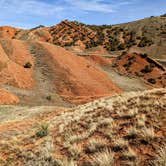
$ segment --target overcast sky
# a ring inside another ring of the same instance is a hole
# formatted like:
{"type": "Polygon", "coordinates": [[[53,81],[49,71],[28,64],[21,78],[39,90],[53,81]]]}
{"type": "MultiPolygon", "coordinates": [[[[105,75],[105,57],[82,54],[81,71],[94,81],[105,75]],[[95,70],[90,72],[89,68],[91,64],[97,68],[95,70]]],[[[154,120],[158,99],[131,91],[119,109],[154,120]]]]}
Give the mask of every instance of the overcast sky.
{"type": "Polygon", "coordinates": [[[43,25],[47,26],[56,24],[65,19],[74,20],[89,24],[98,24],[96,25],[105,24],[114,24],[132,21],[144,18],[146,17],[160,15],[166,13],[166,0],[0,0],[0,26],[7,25],[25,28],[31,28],[39,25],[43,25]]]}

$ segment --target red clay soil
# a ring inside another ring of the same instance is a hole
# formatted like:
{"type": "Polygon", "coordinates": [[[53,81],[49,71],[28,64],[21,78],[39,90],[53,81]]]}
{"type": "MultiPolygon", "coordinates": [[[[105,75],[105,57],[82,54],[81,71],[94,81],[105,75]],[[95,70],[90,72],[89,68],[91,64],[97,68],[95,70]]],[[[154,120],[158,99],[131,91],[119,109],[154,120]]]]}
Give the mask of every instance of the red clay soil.
{"type": "Polygon", "coordinates": [[[148,55],[136,53],[128,53],[130,54],[125,54],[119,57],[114,61],[116,69],[117,69],[119,73],[128,75],[133,76],[139,77],[146,81],[150,85],[157,88],[164,87],[166,86],[166,71],[164,67],[160,64],[147,56],[148,55]],[[151,79],[152,81],[152,82],[147,80],[151,79]],[[149,58],[150,60],[150,61],[148,60],[149,58]]]}
{"type": "Polygon", "coordinates": [[[87,59],[92,62],[93,62],[98,65],[101,66],[106,66],[112,64],[112,60],[113,62],[114,58],[107,58],[100,56],[94,55],[92,55],[85,58],[87,59]]]}
{"type": "Polygon", "coordinates": [[[0,104],[17,104],[19,102],[19,98],[13,94],[10,93],[2,89],[0,89],[0,104]]]}
{"type": "Polygon", "coordinates": [[[54,46],[50,44],[41,42],[40,44],[46,49],[48,50],[49,54],[52,57],[55,64],[55,70],[57,78],[55,82],[58,91],[60,95],[66,99],[75,103],[83,103],[100,97],[107,96],[115,95],[116,93],[120,93],[123,91],[118,87],[116,86],[104,72],[98,69],[91,63],[89,61],[82,57],[77,56],[71,52],[67,51],[63,48],[58,46],[54,46]]]}
{"type": "Polygon", "coordinates": [[[52,44],[52,37],[49,32],[49,28],[44,28],[46,27],[42,28],[33,29],[29,31],[25,32],[21,34],[19,34],[20,37],[24,34],[28,32],[28,39],[30,39],[34,41],[36,40],[44,42],[51,42],[52,44]]]}
{"type": "Polygon", "coordinates": [[[26,89],[30,89],[34,86],[33,73],[33,67],[31,68],[24,68],[24,65],[28,62],[30,62],[33,66],[33,60],[31,56],[25,48],[22,42],[20,41],[12,40],[12,45],[8,46],[13,48],[12,54],[7,55],[1,44],[0,46],[0,84],[7,84],[12,85],[16,87],[26,89]]]}
{"type": "Polygon", "coordinates": [[[7,26],[2,26],[4,27],[0,27],[0,37],[10,39],[12,39],[15,35],[18,29],[17,29],[13,27],[7,26]]]}
{"type": "Polygon", "coordinates": [[[17,40],[11,40],[13,49],[13,51],[12,55],[8,55],[11,60],[17,63],[22,66],[26,64],[28,62],[30,62],[32,65],[33,67],[34,61],[34,60],[32,56],[27,50],[25,44],[26,46],[26,42],[21,41],[17,40]]]}

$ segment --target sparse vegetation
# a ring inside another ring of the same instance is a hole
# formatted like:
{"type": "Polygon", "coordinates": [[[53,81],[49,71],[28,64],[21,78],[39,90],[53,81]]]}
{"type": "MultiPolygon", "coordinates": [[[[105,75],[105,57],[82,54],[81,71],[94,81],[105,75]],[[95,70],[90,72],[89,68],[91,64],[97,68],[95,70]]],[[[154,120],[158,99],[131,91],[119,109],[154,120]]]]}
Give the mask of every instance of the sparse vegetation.
{"type": "Polygon", "coordinates": [[[153,65],[146,65],[144,69],[141,70],[142,73],[149,73],[153,71],[153,65]]]}
{"type": "Polygon", "coordinates": [[[138,47],[143,47],[150,46],[154,43],[153,42],[152,40],[147,38],[148,37],[143,36],[145,37],[142,37],[140,43],[139,42],[138,47]]]}
{"type": "MultiPolygon", "coordinates": [[[[96,166],[109,166],[117,164],[123,164],[140,165],[154,163],[152,164],[164,163],[165,159],[163,156],[165,152],[164,150],[159,151],[159,146],[164,142],[163,135],[155,134],[160,132],[164,126],[163,120],[165,104],[165,89],[159,90],[155,90],[140,92],[133,92],[110,98],[106,97],[80,106],[74,107],[65,111],[55,115],[55,111],[41,114],[40,115],[39,119],[48,123],[45,123],[40,125],[35,133],[36,138],[34,135],[34,125],[31,125],[29,130],[24,131],[22,135],[14,139],[14,148],[12,143],[10,146],[4,146],[0,139],[0,152],[2,149],[4,153],[14,155],[20,154],[18,160],[19,162],[24,161],[28,165],[42,164],[52,166],[52,165],[65,166],[93,165],[96,166]],[[25,147],[22,153],[13,149],[17,149],[17,146],[25,147]],[[145,152],[149,154],[145,160],[144,155],[145,152]],[[30,149],[26,150],[29,145],[30,149]],[[155,145],[155,149],[151,148],[155,145]],[[147,145],[148,150],[145,149],[147,145]],[[48,125],[49,123],[49,132],[48,129],[48,125]]],[[[17,161],[14,159],[12,162],[16,165],[17,161]]]]}
{"type": "Polygon", "coordinates": [[[136,127],[134,127],[130,128],[127,132],[127,135],[124,137],[127,139],[135,139],[137,136],[138,135],[138,131],[136,127]]]}
{"type": "Polygon", "coordinates": [[[128,141],[127,141],[122,138],[118,138],[114,140],[114,146],[112,148],[113,151],[116,152],[121,151],[128,148],[129,144],[128,146],[128,141]]]}
{"type": "Polygon", "coordinates": [[[127,151],[120,157],[124,160],[128,160],[132,161],[136,160],[136,154],[134,150],[130,148],[129,147],[128,151],[127,151]]]}
{"type": "Polygon", "coordinates": [[[155,161],[151,162],[151,165],[154,166],[165,166],[166,162],[166,146],[162,146],[164,147],[161,147],[158,153],[155,157],[155,161]]]}
{"type": "Polygon", "coordinates": [[[103,141],[105,140],[99,139],[91,139],[88,143],[85,148],[85,152],[88,153],[93,153],[98,151],[102,149],[101,148],[107,147],[106,146],[107,144],[103,141]]]}

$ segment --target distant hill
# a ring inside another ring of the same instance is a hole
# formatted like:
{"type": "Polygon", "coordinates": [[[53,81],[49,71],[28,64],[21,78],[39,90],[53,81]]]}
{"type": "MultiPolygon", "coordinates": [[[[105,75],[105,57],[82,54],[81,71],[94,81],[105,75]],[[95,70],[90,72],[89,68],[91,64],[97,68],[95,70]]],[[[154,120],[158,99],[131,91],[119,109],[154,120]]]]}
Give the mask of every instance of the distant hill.
{"type": "Polygon", "coordinates": [[[5,27],[0,27],[0,37],[5,37],[23,40],[38,40],[52,43],[56,45],[65,46],[78,46],[82,49],[87,49],[92,48],[98,46],[102,46],[109,52],[113,54],[118,52],[118,54],[125,50],[143,52],[147,52],[150,56],[155,57],[162,59],[166,57],[166,46],[165,48],[166,42],[166,16],[162,14],[162,16],[146,18],[142,20],[127,23],[123,24],[113,25],[104,25],[100,26],[83,24],[76,21],[71,21],[65,20],[58,24],[54,26],[48,27],[41,26],[34,28],[30,30],[22,30],[13,28],[5,27]]]}

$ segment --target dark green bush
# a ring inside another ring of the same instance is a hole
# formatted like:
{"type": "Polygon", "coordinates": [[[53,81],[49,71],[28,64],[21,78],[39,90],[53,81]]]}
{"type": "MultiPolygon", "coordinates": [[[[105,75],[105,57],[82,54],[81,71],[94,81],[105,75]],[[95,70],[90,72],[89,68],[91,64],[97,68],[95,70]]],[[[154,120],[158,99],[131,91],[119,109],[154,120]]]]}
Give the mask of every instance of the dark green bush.
{"type": "Polygon", "coordinates": [[[47,136],[49,132],[49,131],[48,127],[49,128],[48,124],[42,124],[38,129],[37,133],[36,131],[36,136],[40,138],[47,136]]]}
{"type": "Polygon", "coordinates": [[[147,81],[152,84],[156,84],[156,80],[153,78],[149,78],[147,81]]]}
{"type": "Polygon", "coordinates": [[[125,48],[125,44],[121,44],[118,46],[118,50],[124,50],[125,48]]]}
{"type": "Polygon", "coordinates": [[[142,38],[139,44],[138,43],[138,47],[140,47],[151,46],[153,43],[154,42],[146,37],[142,37],[142,38]]]}
{"type": "Polygon", "coordinates": [[[27,62],[24,66],[24,68],[31,68],[32,66],[33,65],[29,62],[27,62]]]}
{"type": "Polygon", "coordinates": [[[144,54],[140,54],[142,58],[147,58],[148,55],[145,53],[144,54]]]}
{"type": "Polygon", "coordinates": [[[45,98],[49,101],[53,100],[52,99],[51,95],[50,95],[45,98]]]}
{"type": "Polygon", "coordinates": [[[148,73],[152,72],[153,68],[151,65],[146,65],[144,69],[141,70],[142,73],[148,73]]]}

